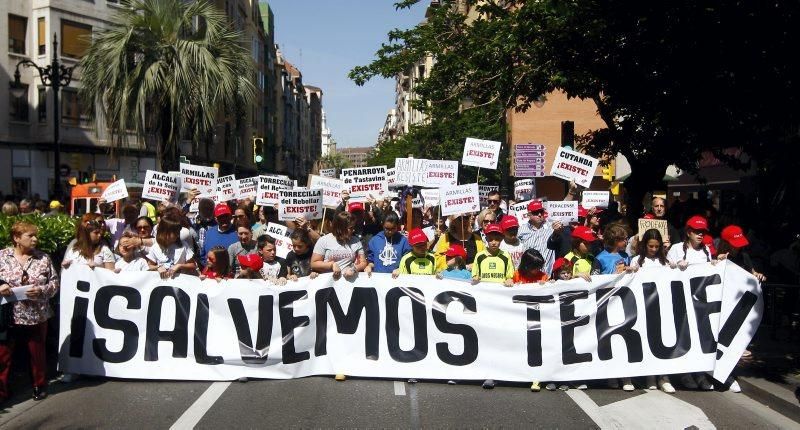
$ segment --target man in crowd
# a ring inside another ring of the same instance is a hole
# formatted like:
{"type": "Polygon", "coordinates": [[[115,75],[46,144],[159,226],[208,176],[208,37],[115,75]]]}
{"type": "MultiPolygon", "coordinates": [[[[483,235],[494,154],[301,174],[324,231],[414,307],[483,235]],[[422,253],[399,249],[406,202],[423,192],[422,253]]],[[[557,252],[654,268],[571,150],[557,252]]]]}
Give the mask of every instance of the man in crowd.
{"type": "Polygon", "coordinates": [[[200,259],[203,266],[206,266],[206,258],[208,251],[217,246],[221,246],[227,249],[231,245],[235,243],[239,240],[236,230],[232,223],[232,212],[227,204],[223,203],[218,203],[214,209],[214,214],[217,224],[216,228],[208,228],[201,252],[200,259]]]}
{"type": "Polygon", "coordinates": [[[523,224],[519,228],[518,237],[520,241],[524,243],[526,249],[535,249],[541,253],[545,260],[545,264],[542,270],[546,273],[550,273],[555,259],[555,253],[553,249],[548,248],[548,241],[553,233],[553,228],[549,224],[545,222],[545,213],[543,203],[538,200],[533,200],[528,205],[528,222],[523,224]]]}
{"type": "Polygon", "coordinates": [[[493,218],[496,220],[501,220],[503,216],[503,211],[501,207],[501,201],[502,201],[500,193],[496,190],[493,190],[488,193],[487,200],[488,205],[487,210],[494,213],[495,217],[493,218]]]}
{"type": "Polygon", "coordinates": [[[656,219],[668,221],[667,227],[668,227],[669,238],[664,238],[665,245],[669,246],[669,243],[677,243],[681,241],[682,237],[679,230],[670,223],[667,216],[666,200],[660,197],[653,197],[652,202],[652,212],[656,219]]]}

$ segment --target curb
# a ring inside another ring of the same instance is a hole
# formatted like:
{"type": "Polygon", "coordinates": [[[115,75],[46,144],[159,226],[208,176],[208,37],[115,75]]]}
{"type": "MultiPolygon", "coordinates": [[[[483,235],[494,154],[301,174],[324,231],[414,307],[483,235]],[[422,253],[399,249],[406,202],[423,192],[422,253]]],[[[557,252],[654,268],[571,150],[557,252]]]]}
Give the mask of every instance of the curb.
{"type": "Polygon", "coordinates": [[[800,423],[800,401],[797,396],[800,396],[800,385],[794,384],[796,391],[793,393],[789,390],[779,385],[761,378],[745,377],[740,376],[736,378],[742,389],[742,393],[796,422],[800,423]]]}

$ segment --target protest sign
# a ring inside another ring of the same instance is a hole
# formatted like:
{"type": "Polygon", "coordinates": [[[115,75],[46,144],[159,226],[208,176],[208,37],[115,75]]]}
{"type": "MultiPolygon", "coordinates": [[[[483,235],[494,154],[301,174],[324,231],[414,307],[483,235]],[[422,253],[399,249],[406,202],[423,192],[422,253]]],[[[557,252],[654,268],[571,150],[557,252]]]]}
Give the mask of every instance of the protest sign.
{"type": "Polygon", "coordinates": [[[368,167],[342,169],[340,177],[344,183],[346,189],[350,190],[350,202],[365,202],[368,198],[372,198],[376,200],[381,199],[388,195],[388,188],[386,176],[386,166],[372,166],[368,167]]]}
{"type": "Polygon", "coordinates": [[[479,185],[479,198],[481,207],[488,207],[488,194],[493,191],[499,191],[499,186],[491,185],[479,185]]]}
{"type": "Polygon", "coordinates": [[[216,190],[215,184],[218,173],[218,169],[215,167],[201,166],[184,163],[180,163],[179,169],[182,180],[181,187],[181,191],[186,191],[196,189],[200,192],[199,197],[213,197],[216,190]]]}
{"type": "Polygon", "coordinates": [[[520,225],[528,222],[528,214],[527,205],[533,200],[528,200],[511,205],[508,209],[508,214],[512,216],[516,217],[520,225]]]}
{"type": "Polygon", "coordinates": [[[299,217],[303,217],[308,220],[322,218],[323,212],[323,189],[292,190],[288,189],[283,189],[279,191],[279,221],[293,220],[299,217]]]}
{"type": "Polygon", "coordinates": [[[515,200],[530,200],[536,197],[535,182],[533,179],[524,179],[522,180],[518,180],[514,182],[514,194],[515,200]]]}
{"type": "Polygon", "coordinates": [[[183,274],[165,281],[155,272],[116,272],[74,264],[62,272],[60,296],[59,368],[68,373],[119,378],[178,380],[235,380],[241,377],[283,379],[340,373],[355,377],[409,378],[443,380],[568,381],[701,372],[710,372],[717,381],[726,380],[759,327],[763,310],[763,299],[757,279],[728,260],[715,265],[698,263],[680,271],[658,266],[643,268],[634,273],[592,276],[590,282],[582,279],[502,288],[486,283],[474,285],[427,276],[401,275],[397,281],[382,273],[335,281],[329,273],[313,279],[306,277],[280,287],[263,280],[211,280],[183,274]]]}
{"type": "Polygon", "coordinates": [[[279,191],[283,189],[290,189],[294,187],[294,181],[285,176],[265,175],[260,175],[259,178],[256,200],[256,204],[260,206],[269,206],[279,204],[279,191]]]}
{"type": "Polygon", "coordinates": [[[542,144],[525,143],[523,144],[516,144],[512,146],[513,154],[513,168],[512,172],[513,176],[525,178],[541,177],[545,177],[545,167],[546,147],[542,144]]]}
{"type": "Polygon", "coordinates": [[[240,179],[238,181],[237,187],[238,191],[237,195],[237,199],[241,200],[246,199],[255,199],[257,194],[258,184],[259,179],[257,176],[248,178],[240,179]]]}
{"type": "Polygon", "coordinates": [[[563,224],[567,224],[571,222],[577,222],[578,218],[578,201],[550,201],[545,203],[545,205],[548,215],[548,221],[559,221],[563,224]]]}
{"type": "Polygon", "coordinates": [[[676,242],[672,241],[677,239],[669,237],[668,224],[667,220],[655,219],[638,219],[638,237],[641,241],[644,232],[650,229],[654,229],[658,230],[661,235],[662,240],[666,241],[668,239],[674,243],[676,242]]]}
{"type": "Polygon", "coordinates": [[[424,200],[425,207],[433,207],[439,205],[439,195],[440,191],[437,187],[432,189],[422,189],[421,194],[424,200]]]}
{"type": "Polygon", "coordinates": [[[423,159],[409,158],[396,158],[394,167],[395,177],[394,184],[397,186],[425,186],[425,168],[427,160],[423,159]]]}
{"type": "Polygon", "coordinates": [[[336,170],[335,168],[332,168],[328,169],[320,169],[319,172],[319,176],[325,177],[328,178],[335,178],[336,176],[336,170]]]}
{"type": "Polygon", "coordinates": [[[309,175],[309,180],[308,184],[311,189],[322,189],[322,203],[324,207],[335,209],[341,202],[341,192],[344,187],[343,181],[334,178],[330,178],[314,175],[309,175]]]}
{"type": "Polygon", "coordinates": [[[107,187],[105,189],[101,195],[101,198],[105,200],[107,204],[113,202],[129,197],[124,178],[116,181],[107,187]]]}
{"type": "Polygon", "coordinates": [[[386,174],[387,180],[387,186],[389,187],[393,187],[397,186],[396,181],[395,168],[393,167],[391,168],[387,168],[386,174]]]}
{"type": "Polygon", "coordinates": [[[216,184],[216,202],[226,202],[230,200],[234,200],[238,198],[238,182],[235,177],[235,175],[227,175],[217,179],[216,184]]]}
{"type": "Polygon", "coordinates": [[[483,140],[472,138],[466,138],[462,159],[462,164],[465,165],[491,169],[496,169],[499,157],[501,142],[495,141],[483,140]]]}
{"type": "Polygon", "coordinates": [[[420,185],[424,187],[450,187],[458,185],[458,161],[440,160],[426,160],[424,168],[425,169],[423,181],[420,185]]]}
{"type": "Polygon", "coordinates": [[[478,184],[467,184],[454,187],[440,188],[440,196],[439,200],[441,205],[441,214],[445,216],[476,212],[480,211],[478,189],[478,184]]]}
{"type": "Polygon", "coordinates": [[[266,231],[266,234],[276,240],[276,255],[281,258],[286,258],[289,252],[293,250],[289,232],[287,227],[283,225],[275,223],[268,223],[266,231]]]}
{"type": "Polygon", "coordinates": [[[180,179],[177,175],[164,173],[147,169],[142,192],[142,199],[160,201],[169,203],[177,201],[178,194],[180,185],[179,186],[180,179]]]}
{"type": "Polygon", "coordinates": [[[594,207],[601,208],[606,208],[609,206],[610,198],[610,191],[589,191],[587,190],[582,192],[582,197],[581,204],[584,208],[589,209],[594,207]]]}
{"type": "Polygon", "coordinates": [[[584,154],[562,147],[557,150],[556,156],[552,165],[551,175],[568,181],[574,180],[576,184],[585,187],[589,187],[595,172],[598,163],[597,159],[584,154]]]}

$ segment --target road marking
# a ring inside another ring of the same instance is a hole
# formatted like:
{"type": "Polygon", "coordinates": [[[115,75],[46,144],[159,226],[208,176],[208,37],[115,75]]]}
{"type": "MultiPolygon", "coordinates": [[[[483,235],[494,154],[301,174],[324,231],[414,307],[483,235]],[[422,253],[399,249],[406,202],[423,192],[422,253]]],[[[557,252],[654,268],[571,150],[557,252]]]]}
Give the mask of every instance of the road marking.
{"type": "Polygon", "coordinates": [[[419,410],[416,384],[410,384],[409,387],[410,406],[411,418],[411,429],[421,429],[420,423],[419,410]]]}
{"type": "Polygon", "coordinates": [[[405,386],[404,382],[398,381],[394,381],[394,394],[397,396],[405,396],[406,394],[405,386]]]}
{"type": "Polygon", "coordinates": [[[584,392],[577,390],[570,390],[565,393],[602,429],[623,429],[632,428],[663,429],[686,428],[692,426],[697,429],[716,429],[713,424],[701,409],[677,398],[659,391],[648,391],[644,394],[613,403],[600,407],[584,392]]]}
{"type": "Polygon", "coordinates": [[[221,396],[227,388],[231,385],[231,381],[214,382],[178,419],[170,428],[170,430],[178,430],[194,428],[206,413],[221,396]]]}

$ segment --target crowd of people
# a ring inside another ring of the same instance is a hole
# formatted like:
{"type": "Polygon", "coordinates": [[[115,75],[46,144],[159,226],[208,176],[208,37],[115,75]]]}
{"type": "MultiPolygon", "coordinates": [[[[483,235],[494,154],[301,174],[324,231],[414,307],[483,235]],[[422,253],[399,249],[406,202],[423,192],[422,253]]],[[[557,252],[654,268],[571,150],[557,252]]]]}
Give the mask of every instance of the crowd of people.
{"type": "MultiPolygon", "coordinates": [[[[345,190],[338,209],[327,211],[324,219],[279,221],[276,207],[257,206],[250,199],[215,204],[211,199],[200,199],[196,212],[190,212],[190,202],[198,196],[195,191],[187,193],[183,205],[129,201],[121,206],[121,217],[115,217],[107,202],[99,202],[99,212],[84,214],[77,223],[74,241],[68,244],[60,267],[66,268],[77,264],[117,271],[156,271],[164,279],[183,274],[218,281],[229,279],[258,279],[281,285],[330,272],[335,280],[380,274],[425,276],[510,287],[523,284],[541,285],[554,281],[636,271],[642,267],[661,266],[683,271],[689,264],[713,264],[727,258],[763,281],[765,277],[758,271],[747,252],[748,238],[737,224],[724,226],[716,238],[712,238],[706,213],[687,214],[678,226],[667,215],[665,199],[655,196],[645,217],[670,220],[667,236],[655,229],[637,233],[634,226],[628,225],[613,201],[608,208],[579,208],[578,221],[567,224],[549,219],[543,201],[533,200],[528,204],[526,216],[519,218],[506,213],[514,200],[503,200],[497,190],[488,194],[487,207],[479,212],[441,217],[439,207],[413,207],[409,216],[402,198],[353,202],[345,190]],[[266,232],[269,223],[282,224],[290,234],[291,250],[285,258],[279,257],[276,238],[266,232]]],[[[0,307],[0,402],[8,396],[8,377],[13,346],[26,343],[33,377],[33,399],[40,400],[47,396],[45,346],[48,319],[53,315],[48,301],[58,292],[58,272],[49,256],[37,249],[37,228],[26,221],[16,221],[11,230],[12,247],[0,251],[0,295],[7,297],[17,293],[18,287],[26,287],[23,299],[0,307]]],[[[704,374],[680,375],[682,386],[692,389],[714,389],[704,374]]],[[[668,375],[655,375],[645,379],[646,388],[675,392],[668,375]]],[[[546,390],[586,388],[584,381],[570,383],[543,383],[546,390]]],[[[564,200],[577,199],[579,192],[572,185],[564,200]]],[[[635,390],[630,377],[621,381],[623,390],[635,390]]],[[[530,389],[539,391],[542,384],[534,380],[530,389]]],[[[487,379],[482,386],[492,388],[495,382],[487,379]]],[[[732,379],[730,388],[738,392],[738,384],[732,379]]],[[[611,380],[610,386],[619,386],[619,381],[611,380]]]]}

